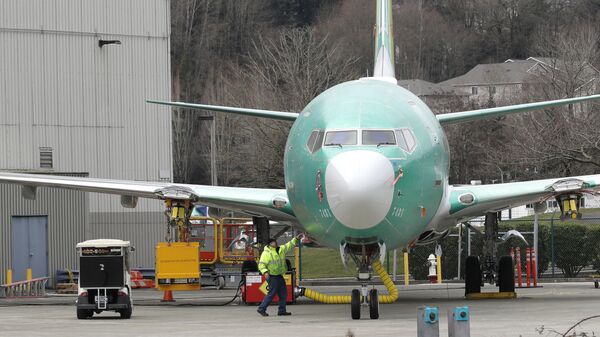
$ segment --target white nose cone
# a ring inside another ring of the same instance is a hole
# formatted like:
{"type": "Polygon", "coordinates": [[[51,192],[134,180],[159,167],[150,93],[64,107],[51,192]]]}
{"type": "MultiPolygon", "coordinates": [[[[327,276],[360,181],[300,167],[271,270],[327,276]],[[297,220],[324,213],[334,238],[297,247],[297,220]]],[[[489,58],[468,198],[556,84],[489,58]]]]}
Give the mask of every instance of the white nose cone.
{"type": "Polygon", "coordinates": [[[386,157],[377,152],[360,150],[344,152],[332,158],[327,167],[325,177],[325,183],[327,200],[332,211],[337,220],[348,227],[356,229],[368,229],[380,223],[385,217],[389,210],[393,200],[394,188],[392,184],[395,178],[392,165],[386,157]]]}

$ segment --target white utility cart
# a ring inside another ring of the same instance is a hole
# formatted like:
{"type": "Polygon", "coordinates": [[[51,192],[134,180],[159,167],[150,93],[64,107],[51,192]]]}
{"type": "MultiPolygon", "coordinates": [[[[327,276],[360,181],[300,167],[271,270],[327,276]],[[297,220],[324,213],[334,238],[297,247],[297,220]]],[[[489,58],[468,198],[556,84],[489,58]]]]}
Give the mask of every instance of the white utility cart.
{"type": "Polygon", "coordinates": [[[131,293],[131,285],[129,255],[134,250],[129,241],[110,239],[99,239],[85,241],[77,244],[80,269],[78,287],[77,310],[77,319],[91,318],[94,313],[100,313],[104,311],[114,311],[119,313],[121,318],[128,319],[132,316],[133,304],[131,293]]]}

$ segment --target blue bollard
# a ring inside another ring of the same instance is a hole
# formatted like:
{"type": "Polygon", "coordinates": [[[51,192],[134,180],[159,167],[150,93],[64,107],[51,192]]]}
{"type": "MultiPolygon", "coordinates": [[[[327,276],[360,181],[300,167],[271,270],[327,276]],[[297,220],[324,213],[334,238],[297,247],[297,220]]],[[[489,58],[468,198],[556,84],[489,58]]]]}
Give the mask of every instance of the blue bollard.
{"type": "Polygon", "coordinates": [[[417,337],[439,337],[439,309],[436,307],[418,307],[417,332],[417,337]]]}
{"type": "Polygon", "coordinates": [[[456,307],[452,309],[448,309],[448,333],[449,337],[470,337],[470,314],[468,306],[462,307],[456,307]]]}

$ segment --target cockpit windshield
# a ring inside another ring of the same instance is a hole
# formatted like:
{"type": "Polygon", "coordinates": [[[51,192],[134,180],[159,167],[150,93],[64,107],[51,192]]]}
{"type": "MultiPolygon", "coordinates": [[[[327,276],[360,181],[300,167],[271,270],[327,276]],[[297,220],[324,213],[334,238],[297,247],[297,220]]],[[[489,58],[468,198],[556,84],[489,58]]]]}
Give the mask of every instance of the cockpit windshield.
{"type": "Polygon", "coordinates": [[[393,130],[362,130],[362,145],[375,145],[379,146],[384,145],[396,145],[396,141],[395,136],[393,130]]]}
{"type": "Polygon", "coordinates": [[[352,130],[350,131],[328,131],[325,137],[325,142],[324,146],[334,146],[353,145],[357,145],[357,130],[352,130]]]}
{"type": "Polygon", "coordinates": [[[330,131],[322,130],[313,130],[307,140],[307,148],[310,153],[314,153],[320,150],[322,146],[331,147],[337,146],[341,148],[348,145],[383,146],[396,146],[411,154],[417,145],[416,139],[411,129],[406,128],[401,129],[381,130],[366,129],[368,130],[334,130],[330,131]]]}

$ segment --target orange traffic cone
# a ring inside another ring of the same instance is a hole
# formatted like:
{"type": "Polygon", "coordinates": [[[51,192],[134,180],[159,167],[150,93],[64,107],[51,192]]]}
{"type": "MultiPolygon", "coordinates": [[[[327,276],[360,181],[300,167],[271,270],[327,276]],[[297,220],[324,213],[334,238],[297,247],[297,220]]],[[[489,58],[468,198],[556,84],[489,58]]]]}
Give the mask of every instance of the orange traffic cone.
{"type": "Polygon", "coordinates": [[[170,290],[166,290],[168,291],[164,291],[163,300],[162,298],[161,302],[175,302],[175,300],[173,298],[172,291],[170,290]]]}

